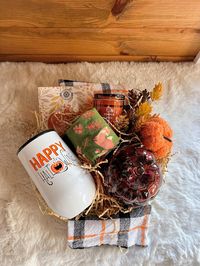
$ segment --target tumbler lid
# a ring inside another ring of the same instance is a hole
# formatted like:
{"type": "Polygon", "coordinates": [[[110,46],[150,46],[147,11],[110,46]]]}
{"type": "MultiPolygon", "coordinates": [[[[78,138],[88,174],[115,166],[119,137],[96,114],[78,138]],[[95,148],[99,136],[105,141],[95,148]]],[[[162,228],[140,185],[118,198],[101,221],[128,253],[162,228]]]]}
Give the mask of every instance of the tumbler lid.
{"type": "Polygon", "coordinates": [[[35,135],[29,139],[21,146],[20,147],[17,152],[17,156],[19,152],[27,145],[38,137],[46,133],[54,131],[54,132],[56,131],[52,129],[48,129],[48,130],[43,131],[35,135]]]}

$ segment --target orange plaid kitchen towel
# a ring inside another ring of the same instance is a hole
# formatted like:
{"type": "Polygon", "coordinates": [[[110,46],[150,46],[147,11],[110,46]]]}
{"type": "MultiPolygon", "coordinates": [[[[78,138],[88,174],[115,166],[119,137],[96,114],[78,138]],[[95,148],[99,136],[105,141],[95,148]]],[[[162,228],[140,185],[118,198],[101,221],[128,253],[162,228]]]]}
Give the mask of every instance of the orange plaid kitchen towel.
{"type": "Polygon", "coordinates": [[[106,245],[104,244],[118,246],[126,248],[136,245],[143,246],[147,246],[148,225],[151,209],[151,205],[147,205],[133,210],[132,212],[125,214],[121,213],[115,216],[111,219],[103,220],[93,217],[83,217],[79,220],[68,220],[68,235],[67,239],[69,247],[75,249],[86,248],[95,246],[106,245]]]}

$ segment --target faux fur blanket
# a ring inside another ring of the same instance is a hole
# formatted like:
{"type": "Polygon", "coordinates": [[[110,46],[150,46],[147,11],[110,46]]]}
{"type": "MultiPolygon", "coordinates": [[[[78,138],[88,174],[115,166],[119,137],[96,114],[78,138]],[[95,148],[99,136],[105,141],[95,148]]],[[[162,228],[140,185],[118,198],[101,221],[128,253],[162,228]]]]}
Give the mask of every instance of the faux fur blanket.
{"type": "Polygon", "coordinates": [[[0,103],[0,208],[1,212],[0,219],[0,266],[21,265],[45,266],[50,265],[68,266],[91,265],[105,266],[162,265],[200,265],[200,146],[200,66],[189,63],[176,64],[172,63],[111,63],[81,63],[50,65],[39,63],[0,63],[0,84],[1,88],[0,103]],[[37,94],[37,86],[57,86],[57,80],[62,78],[84,81],[119,83],[138,89],[150,89],[159,81],[163,82],[165,90],[163,98],[155,107],[155,111],[168,120],[174,130],[174,150],[175,154],[170,162],[165,182],[159,194],[152,204],[152,215],[150,223],[150,239],[148,248],[134,247],[125,252],[116,247],[107,246],[82,250],[72,250],[66,246],[66,224],[54,218],[43,215],[40,211],[28,176],[16,156],[17,149],[29,136],[34,129],[36,124],[32,111],[38,109],[37,94]]]}

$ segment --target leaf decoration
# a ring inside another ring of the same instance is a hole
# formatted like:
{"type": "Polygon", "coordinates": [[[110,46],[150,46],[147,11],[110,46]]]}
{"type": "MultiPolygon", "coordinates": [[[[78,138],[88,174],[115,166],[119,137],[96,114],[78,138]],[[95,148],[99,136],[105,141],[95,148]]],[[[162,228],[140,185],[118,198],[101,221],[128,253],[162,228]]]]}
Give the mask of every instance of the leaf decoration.
{"type": "Polygon", "coordinates": [[[52,106],[54,107],[50,108],[49,113],[50,114],[54,113],[56,110],[57,109],[56,106],[52,106]]]}
{"type": "Polygon", "coordinates": [[[55,96],[51,98],[51,101],[56,101],[60,98],[60,94],[59,96],[55,96]]]}
{"type": "Polygon", "coordinates": [[[50,106],[56,106],[57,104],[57,102],[52,102],[54,101],[50,102],[50,106]]]}
{"type": "Polygon", "coordinates": [[[151,115],[150,114],[152,110],[152,107],[149,102],[144,102],[143,104],[142,102],[136,110],[135,113],[136,117],[145,116],[151,115]]]}
{"type": "Polygon", "coordinates": [[[156,84],[152,91],[151,93],[150,91],[150,94],[152,101],[155,101],[160,99],[163,93],[163,88],[162,83],[158,82],[160,83],[156,84]]]}

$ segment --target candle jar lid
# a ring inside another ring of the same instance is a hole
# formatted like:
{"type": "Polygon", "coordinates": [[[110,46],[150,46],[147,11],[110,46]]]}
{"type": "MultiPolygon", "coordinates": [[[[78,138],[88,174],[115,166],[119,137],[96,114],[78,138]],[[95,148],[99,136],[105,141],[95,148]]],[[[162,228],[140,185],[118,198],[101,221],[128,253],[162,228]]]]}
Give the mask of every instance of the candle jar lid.
{"type": "Polygon", "coordinates": [[[96,93],[98,94],[94,94],[94,98],[97,99],[112,98],[116,99],[117,100],[124,100],[125,98],[126,97],[122,94],[114,94],[102,93],[104,94],[100,93],[96,93]]]}

